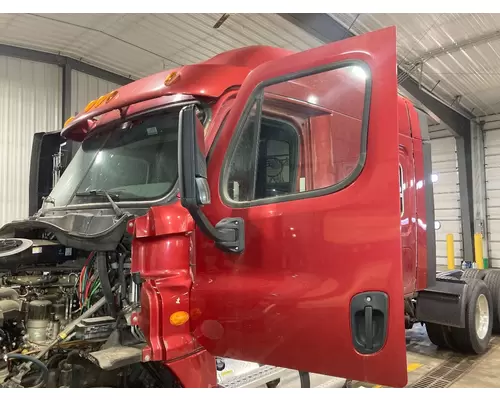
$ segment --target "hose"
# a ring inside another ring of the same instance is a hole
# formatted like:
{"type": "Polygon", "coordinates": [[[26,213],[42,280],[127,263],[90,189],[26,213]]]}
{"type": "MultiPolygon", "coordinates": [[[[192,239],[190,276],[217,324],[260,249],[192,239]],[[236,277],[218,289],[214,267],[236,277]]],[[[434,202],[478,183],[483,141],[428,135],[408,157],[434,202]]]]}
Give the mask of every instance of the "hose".
{"type": "Polygon", "coordinates": [[[122,301],[126,299],[126,285],[124,267],[124,262],[126,258],[126,253],[121,253],[119,256],[118,264],[119,280],[121,288],[120,293],[120,297],[122,301]]]}
{"type": "MultiPolygon", "coordinates": [[[[114,302],[114,297],[109,279],[107,266],[106,257],[105,253],[99,252],[96,259],[97,269],[98,275],[101,282],[101,287],[109,309],[111,316],[115,319],[117,314],[114,302]]],[[[122,287],[122,291],[126,290],[122,287]]]]}
{"type": "Polygon", "coordinates": [[[303,371],[299,371],[299,377],[301,385],[301,388],[309,388],[311,387],[310,376],[308,372],[303,371]]]}
{"type": "Polygon", "coordinates": [[[46,365],[48,369],[53,368],[61,361],[65,359],[67,355],[63,354],[56,354],[51,357],[48,360],[46,365]]]}
{"type": "MultiPolygon", "coordinates": [[[[49,350],[62,340],[66,339],[76,326],[84,319],[90,316],[107,303],[105,297],[103,297],[100,299],[81,315],[76,319],[72,321],[66,325],[65,329],[59,333],[58,337],[55,339],[38,354],[37,357],[39,359],[45,355],[49,350]]],[[[112,288],[113,292],[119,285],[116,285],[112,288]]]]}
{"type": "MultiPolygon", "coordinates": [[[[41,376],[41,380],[44,385],[47,385],[48,379],[48,373],[49,373],[48,369],[43,363],[43,362],[38,359],[37,358],[21,354],[11,353],[9,353],[4,356],[8,359],[15,359],[31,363],[36,365],[40,370],[42,374],[41,376]]],[[[34,385],[38,387],[41,385],[39,384],[38,385],[34,385]]]]}
{"type": "MultiPolygon", "coordinates": [[[[60,342],[67,338],[78,324],[84,319],[90,316],[106,304],[106,299],[103,297],[93,305],[79,317],[68,324],[63,331],[60,332],[57,338],[52,341],[49,345],[45,347],[38,353],[36,357],[31,357],[19,354],[8,354],[8,358],[14,358],[23,359],[26,361],[23,365],[26,372],[31,367],[32,363],[36,363],[38,366],[42,366],[47,372],[44,376],[45,384],[48,378],[48,370],[40,360],[43,356],[49,352],[51,348],[52,348],[60,342]]],[[[22,371],[12,379],[19,384],[25,372],[22,371]]],[[[116,290],[119,285],[115,285],[112,289],[112,291],[116,290]]]]}

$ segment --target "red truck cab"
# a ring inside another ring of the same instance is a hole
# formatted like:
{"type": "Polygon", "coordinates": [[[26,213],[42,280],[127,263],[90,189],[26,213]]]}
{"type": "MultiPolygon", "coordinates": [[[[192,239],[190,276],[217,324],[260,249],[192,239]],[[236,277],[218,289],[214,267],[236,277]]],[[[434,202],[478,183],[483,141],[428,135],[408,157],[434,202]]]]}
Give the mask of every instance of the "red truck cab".
{"type": "Polygon", "coordinates": [[[40,209],[32,218],[3,227],[0,235],[16,229],[48,229],[60,243],[86,251],[113,252],[119,246],[131,246],[132,297],[139,296],[139,306],[129,318],[134,335],[143,339],[139,361],[163,363],[184,387],[212,387],[216,385],[215,356],[219,356],[393,386],[404,386],[407,380],[405,330],[417,321],[443,322],[445,326],[464,327],[463,282],[436,280],[431,168],[426,116],[397,93],[395,28],[389,28],[297,53],[258,45],[226,52],[199,64],[185,66],[138,80],[92,101],[80,114],[67,121],[61,135],[83,144],[40,209]],[[452,314],[449,303],[436,314],[436,292],[455,300],[458,312],[452,314]]]}
{"type": "Polygon", "coordinates": [[[145,112],[176,110],[198,102],[196,123],[192,119],[193,110],[179,117],[181,142],[191,136],[183,130],[193,131],[199,145],[190,150],[191,143],[179,143],[179,178],[181,202],[150,207],[146,213],[128,222],[128,232],[132,237],[132,268],[142,277],[141,308],[136,320],[148,343],[143,352],[143,361],[170,361],[194,353],[194,359],[202,359],[200,345],[211,354],[327,374],[396,385],[406,383],[406,360],[404,331],[398,167],[398,100],[395,67],[394,28],[295,54],[284,50],[257,46],[228,52],[202,63],[160,73],[132,83],[90,104],[84,112],[69,121],[62,134],[76,141],[120,118],[124,121],[145,112]],[[367,338],[364,326],[365,309],[371,313],[376,331],[367,338]],[[394,371],[389,376],[382,366],[390,363],[394,371]],[[198,152],[206,156],[206,166],[199,162],[198,152]],[[195,180],[184,181],[183,176],[192,173],[195,180]]]}

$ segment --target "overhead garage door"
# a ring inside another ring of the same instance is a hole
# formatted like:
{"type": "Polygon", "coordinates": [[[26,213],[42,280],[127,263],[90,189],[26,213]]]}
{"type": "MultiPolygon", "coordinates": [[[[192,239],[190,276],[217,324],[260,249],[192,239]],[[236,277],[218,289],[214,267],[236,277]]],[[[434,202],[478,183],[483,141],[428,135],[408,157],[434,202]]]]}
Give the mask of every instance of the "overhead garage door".
{"type": "Polygon", "coordinates": [[[431,139],[433,177],[434,185],[435,220],[438,225],[436,232],[436,248],[437,264],[438,270],[444,270],[447,266],[447,256],[446,237],[450,232],[454,237],[454,242],[455,266],[459,267],[463,258],[461,218],[460,208],[459,185],[458,167],[455,141],[454,137],[442,137],[442,138],[431,139]]]}
{"type": "Polygon", "coordinates": [[[486,199],[488,227],[489,262],[491,267],[500,267],[500,129],[490,130],[485,132],[484,140],[485,152],[485,168],[486,190],[486,199]]]}

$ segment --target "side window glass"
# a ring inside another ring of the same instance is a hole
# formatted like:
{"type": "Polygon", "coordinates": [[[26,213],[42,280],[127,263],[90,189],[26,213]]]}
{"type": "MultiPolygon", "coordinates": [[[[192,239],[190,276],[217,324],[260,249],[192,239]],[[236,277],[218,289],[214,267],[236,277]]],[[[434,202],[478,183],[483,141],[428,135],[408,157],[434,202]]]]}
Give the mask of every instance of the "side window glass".
{"type": "Polygon", "coordinates": [[[360,66],[353,65],[292,79],[265,87],[257,96],[243,127],[239,132],[233,152],[229,156],[229,163],[224,182],[225,196],[234,202],[245,202],[284,197],[306,192],[330,188],[340,190],[355,178],[364,160],[366,142],[365,109],[367,74],[360,66]]]}
{"type": "Polygon", "coordinates": [[[258,136],[258,126],[256,123],[256,104],[254,104],[245,125],[239,138],[235,152],[231,160],[229,168],[228,193],[231,199],[238,201],[249,201],[253,199],[256,168],[255,169],[257,140],[258,136]]]}

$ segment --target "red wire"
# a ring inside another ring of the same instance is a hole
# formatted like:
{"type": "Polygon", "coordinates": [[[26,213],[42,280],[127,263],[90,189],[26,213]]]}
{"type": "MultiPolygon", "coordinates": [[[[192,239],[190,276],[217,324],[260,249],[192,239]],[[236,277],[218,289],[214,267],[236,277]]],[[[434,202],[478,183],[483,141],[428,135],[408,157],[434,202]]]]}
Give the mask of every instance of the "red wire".
{"type": "Polygon", "coordinates": [[[88,295],[93,282],[94,282],[96,277],[97,276],[93,275],[92,276],[88,281],[86,285],[85,294],[85,299],[88,299],[88,295]]]}
{"type": "Polygon", "coordinates": [[[89,263],[94,254],[94,252],[92,251],[87,258],[81,271],[79,281],[78,289],[78,293],[77,294],[79,298],[80,306],[84,305],[83,304],[82,301],[82,297],[81,295],[83,294],[82,289],[83,278],[85,274],[89,263]]]}

